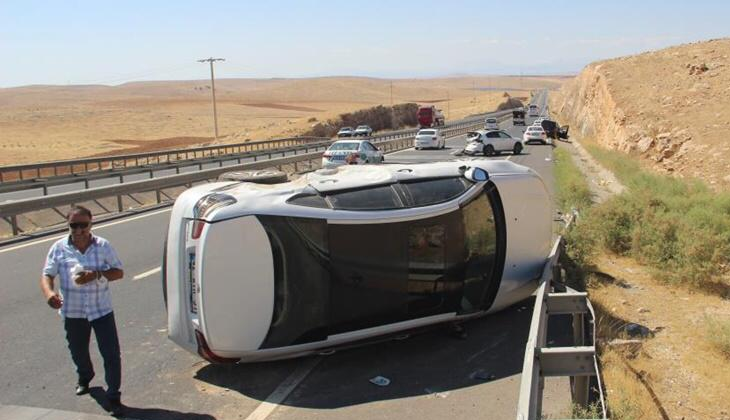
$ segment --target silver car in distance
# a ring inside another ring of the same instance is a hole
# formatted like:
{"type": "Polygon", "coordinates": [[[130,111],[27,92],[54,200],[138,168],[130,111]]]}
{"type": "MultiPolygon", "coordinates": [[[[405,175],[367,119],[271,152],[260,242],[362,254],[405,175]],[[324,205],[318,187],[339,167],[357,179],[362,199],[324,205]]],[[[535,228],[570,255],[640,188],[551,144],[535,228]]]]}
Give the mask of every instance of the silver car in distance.
{"type": "Polygon", "coordinates": [[[543,180],[532,170],[508,161],[460,160],[434,163],[343,166],[315,171],[292,181],[267,185],[250,182],[225,181],[196,186],[180,195],[172,210],[164,257],[163,285],[168,311],[168,335],[174,342],[212,362],[247,362],[295,357],[435,324],[465,320],[497,311],[528,297],[534,290],[551,248],[551,205],[543,180]]]}

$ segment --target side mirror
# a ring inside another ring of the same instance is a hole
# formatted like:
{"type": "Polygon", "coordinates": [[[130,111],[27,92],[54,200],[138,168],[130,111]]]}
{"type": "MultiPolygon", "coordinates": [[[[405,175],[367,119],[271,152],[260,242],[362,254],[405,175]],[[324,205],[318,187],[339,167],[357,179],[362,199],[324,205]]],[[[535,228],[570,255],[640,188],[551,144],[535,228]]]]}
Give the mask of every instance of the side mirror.
{"type": "Polygon", "coordinates": [[[483,182],[488,180],[489,176],[487,172],[483,169],[476,167],[468,167],[464,173],[464,177],[474,182],[483,182]]]}

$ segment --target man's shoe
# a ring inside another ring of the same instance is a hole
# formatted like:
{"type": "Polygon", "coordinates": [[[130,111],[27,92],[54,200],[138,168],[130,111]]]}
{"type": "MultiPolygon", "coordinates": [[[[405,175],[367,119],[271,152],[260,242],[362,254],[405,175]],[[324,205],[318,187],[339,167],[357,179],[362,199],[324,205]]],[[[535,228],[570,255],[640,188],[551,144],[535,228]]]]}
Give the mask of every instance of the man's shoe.
{"type": "Polygon", "coordinates": [[[77,384],[77,386],[75,392],[76,395],[79,396],[86,394],[88,394],[90,392],[89,385],[87,384],[77,384]]]}
{"type": "Polygon", "coordinates": [[[116,417],[121,416],[124,414],[125,406],[122,404],[120,399],[113,399],[109,400],[109,411],[112,416],[116,417]]]}

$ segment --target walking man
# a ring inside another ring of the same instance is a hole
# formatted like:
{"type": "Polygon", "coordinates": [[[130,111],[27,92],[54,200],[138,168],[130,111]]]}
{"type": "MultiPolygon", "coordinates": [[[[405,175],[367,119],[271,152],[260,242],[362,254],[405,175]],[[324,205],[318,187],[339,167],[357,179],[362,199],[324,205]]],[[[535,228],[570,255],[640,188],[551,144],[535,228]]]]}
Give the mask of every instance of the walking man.
{"type": "Polygon", "coordinates": [[[82,206],[72,206],[67,215],[67,219],[70,231],[69,236],[59,240],[52,245],[48,254],[40,283],[41,289],[49,306],[54,309],[58,309],[64,323],[68,345],[78,376],[76,395],[88,394],[90,382],[95,375],[89,352],[91,330],[93,329],[104,364],[105,376],[107,387],[106,394],[112,415],[118,416],[122,414],[124,407],[121,402],[121,364],[120,349],[108,282],[123,278],[122,265],[114,249],[107,240],[91,234],[92,215],[90,210],[82,206]],[[59,292],[54,291],[54,278],[60,277],[59,292]]]}

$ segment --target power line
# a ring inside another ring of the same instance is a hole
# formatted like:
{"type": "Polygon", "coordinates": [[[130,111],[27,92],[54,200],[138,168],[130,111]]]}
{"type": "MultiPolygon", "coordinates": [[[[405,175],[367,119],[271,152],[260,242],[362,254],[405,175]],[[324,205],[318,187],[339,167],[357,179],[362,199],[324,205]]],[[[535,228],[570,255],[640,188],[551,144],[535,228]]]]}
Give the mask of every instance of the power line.
{"type": "Polygon", "coordinates": [[[213,111],[214,120],[215,138],[216,142],[218,139],[218,134],[217,113],[216,102],[215,91],[214,70],[213,63],[217,61],[225,61],[225,58],[215,58],[209,57],[211,58],[197,60],[198,62],[203,63],[208,62],[210,65],[212,91],[213,111]]]}

